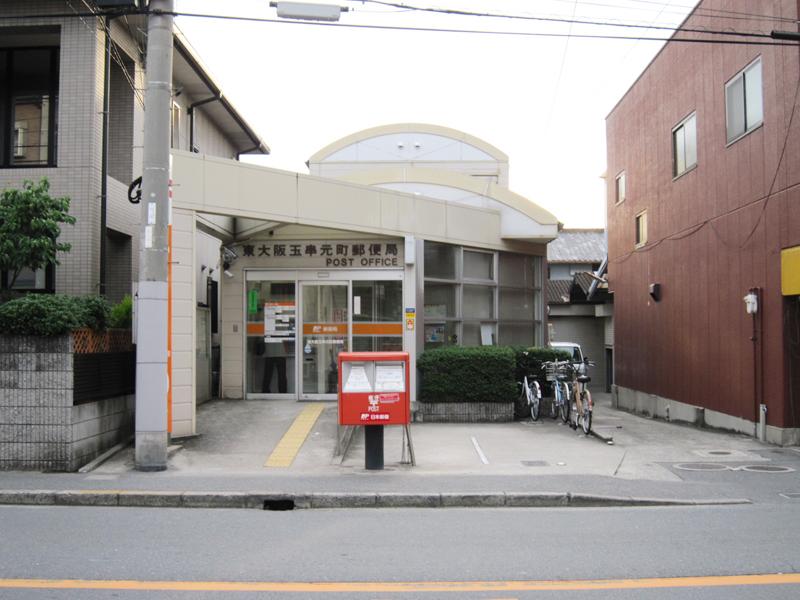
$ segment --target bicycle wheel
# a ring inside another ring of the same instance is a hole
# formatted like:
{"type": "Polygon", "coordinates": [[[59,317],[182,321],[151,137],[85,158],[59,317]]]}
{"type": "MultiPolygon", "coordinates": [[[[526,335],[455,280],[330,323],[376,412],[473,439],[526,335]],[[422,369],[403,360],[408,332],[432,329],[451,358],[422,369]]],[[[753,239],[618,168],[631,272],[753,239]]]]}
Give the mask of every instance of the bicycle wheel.
{"type": "Polygon", "coordinates": [[[585,390],[582,395],[582,402],[584,409],[584,413],[582,423],[582,428],[585,434],[588,435],[591,429],[592,415],[592,399],[589,391],[585,390]]]}
{"type": "Polygon", "coordinates": [[[549,414],[552,419],[556,419],[558,415],[558,410],[557,399],[555,395],[555,388],[554,391],[554,395],[549,404],[549,414]]]}
{"type": "Polygon", "coordinates": [[[585,435],[589,434],[591,430],[592,415],[592,411],[585,407],[581,421],[581,426],[583,431],[585,435]]]}
{"type": "Polygon", "coordinates": [[[570,416],[570,402],[569,395],[567,389],[566,383],[562,382],[554,385],[559,385],[561,389],[560,396],[560,400],[559,411],[561,418],[564,423],[568,423],[570,416]]]}
{"type": "Polygon", "coordinates": [[[532,421],[537,421],[539,417],[539,400],[537,395],[531,385],[527,384],[525,387],[528,403],[530,408],[531,418],[532,421]]]}

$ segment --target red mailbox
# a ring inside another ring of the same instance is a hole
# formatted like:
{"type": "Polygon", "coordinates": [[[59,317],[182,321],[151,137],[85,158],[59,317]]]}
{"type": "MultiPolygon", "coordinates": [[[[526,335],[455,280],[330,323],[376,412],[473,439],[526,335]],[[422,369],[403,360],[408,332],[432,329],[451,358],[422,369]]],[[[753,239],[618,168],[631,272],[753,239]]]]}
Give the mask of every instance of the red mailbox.
{"type": "Polygon", "coordinates": [[[340,352],[338,356],[339,380],[338,399],[339,425],[408,425],[410,421],[409,356],[408,352],[340,352]]]}

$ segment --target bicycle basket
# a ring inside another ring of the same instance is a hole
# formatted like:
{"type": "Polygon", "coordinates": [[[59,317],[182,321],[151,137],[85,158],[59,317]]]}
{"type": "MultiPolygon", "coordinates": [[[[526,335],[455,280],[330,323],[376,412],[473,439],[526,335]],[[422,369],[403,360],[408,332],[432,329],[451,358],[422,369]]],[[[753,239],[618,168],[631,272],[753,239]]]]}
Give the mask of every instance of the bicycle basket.
{"type": "Polygon", "coordinates": [[[551,363],[545,363],[545,380],[551,382],[556,381],[557,377],[556,369],[555,364],[551,363]]]}

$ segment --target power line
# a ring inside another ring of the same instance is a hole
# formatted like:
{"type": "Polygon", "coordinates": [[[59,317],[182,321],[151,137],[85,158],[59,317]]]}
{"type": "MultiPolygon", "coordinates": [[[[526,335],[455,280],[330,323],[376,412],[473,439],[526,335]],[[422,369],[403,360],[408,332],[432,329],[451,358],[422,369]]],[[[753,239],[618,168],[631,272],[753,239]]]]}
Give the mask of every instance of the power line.
{"type": "Polygon", "coordinates": [[[568,37],[582,39],[634,40],[647,41],[718,44],[796,47],[796,44],[771,41],[771,37],[766,34],[742,34],[735,32],[723,32],[727,35],[757,35],[766,39],[763,41],[729,40],[693,38],[633,36],[590,34],[531,32],[465,29],[356,24],[309,21],[297,21],[266,18],[179,12],[161,13],[190,18],[202,18],[260,23],[275,23],[287,25],[300,25],[341,28],[382,30],[387,31],[405,31],[507,36],[558,38],[568,37]]]}
{"type": "MultiPolygon", "coordinates": [[[[569,18],[562,18],[526,15],[518,15],[469,11],[458,9],[450,9],[430,7],[422,7],[406,4],[391,2],[384,0],[362,0],[374,4],[401,9],[449,15],[534,21],[541,22],[561,23],[573,25],[583,25],[641,29],[650,29],[676,31],[675,27],[659,25],[647,25],[606,21],[597,21],[569,18]]],[[[748,37],[770,38],[769,34],[761,32],[735,32],[714,30],[681,28],[677,31],[692,33],[698,33],[716,35],[732,35],[748,37]]]]}
{"type": "MultiPolygon", "coordinates": [[[[602,40],[619,40],[740,45],[797,47],[794,43],[774,42],[769,34],[731,31],[716,31],[696,30],[696,33],[763,38],[765,41],[753,41],[730,39],[665,37],[588,34],[533,32],[424,27],[399,26],[302,21],[182,12],[145,11],[124,13],[117,12],[105,13],[98,12],[86,13],[66,13],[0,16],[0,20],[20,20],[36,18],[50,18],[95,17],[126,14],[148,15],[153,14],[160,14],[191,18],[202,18],[262,23],[274,23],[286,25],[299,25],[355,29],[367,29],[389,31],[403,31],[523,37],[593,39],[602,40]]],[[[598,24],[612,26],[612,24],[598,22],[598,24]]]]}

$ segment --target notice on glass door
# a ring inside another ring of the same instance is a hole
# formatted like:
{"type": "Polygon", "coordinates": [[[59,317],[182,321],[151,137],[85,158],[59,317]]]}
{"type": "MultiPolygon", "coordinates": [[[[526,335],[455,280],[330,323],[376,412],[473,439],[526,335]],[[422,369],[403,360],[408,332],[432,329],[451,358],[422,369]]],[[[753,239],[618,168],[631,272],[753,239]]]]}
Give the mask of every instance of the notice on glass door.
{"type": "Polygon", "coordinates": [[[270,343],[279,342],[293,339],[295,335],[295,306],[294,302],[268,302],[264,304],[264,320],[265,328],[264,330],[265,342],[270,343]]]}
{"type": "Polygon", "coordinates": [[[375,381],[375,392],[401,392],[405,391],[405,385],[404,370],[402,364],[392,364],[388,365],[380,364],[376,364],[375,381]]]}

